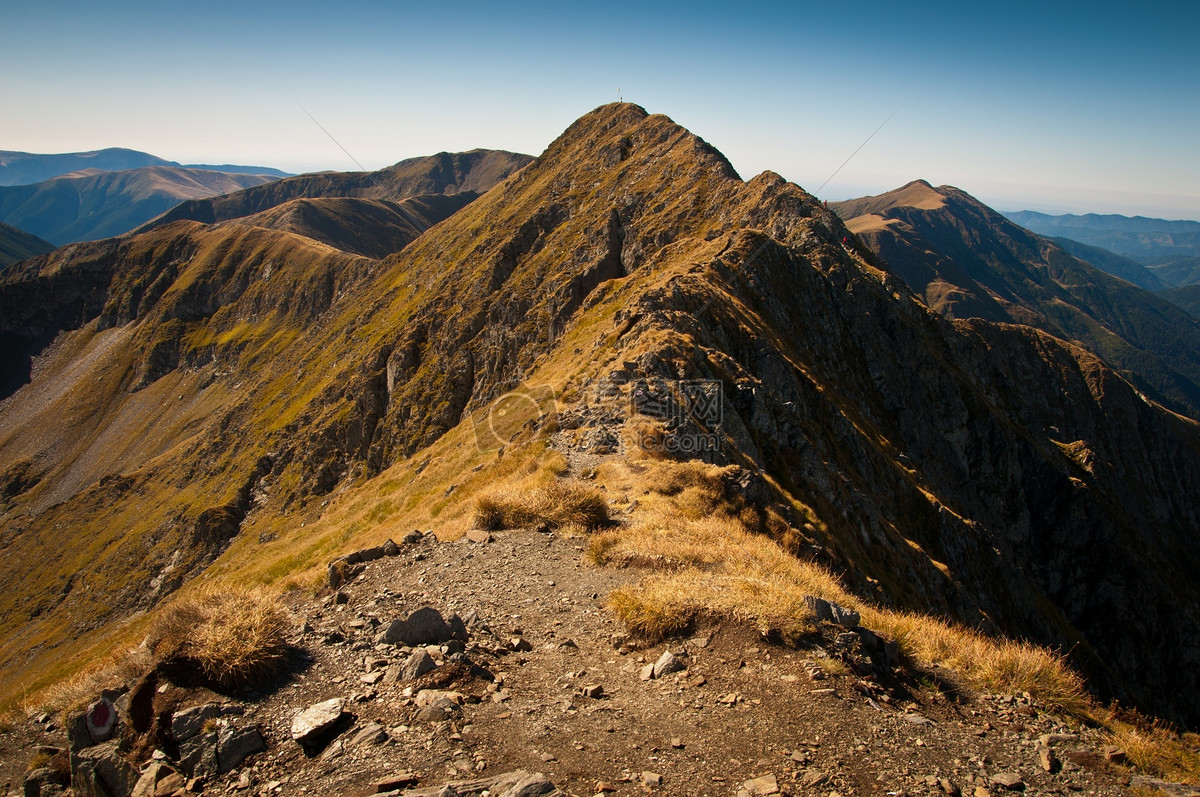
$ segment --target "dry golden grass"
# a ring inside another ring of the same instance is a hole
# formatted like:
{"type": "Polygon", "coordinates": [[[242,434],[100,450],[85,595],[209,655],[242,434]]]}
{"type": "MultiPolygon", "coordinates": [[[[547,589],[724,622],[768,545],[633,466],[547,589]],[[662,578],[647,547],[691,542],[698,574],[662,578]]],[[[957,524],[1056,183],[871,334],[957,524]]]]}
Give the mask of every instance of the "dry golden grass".
{"type": "Polygon", "coordinates": [[[1097,709],[1091,714],[1092,719],[1107,728],[1111,734],[1113,743],[1125,751],[1129,761],[1142,771],[1167,780],[1200,785],[1200,735],[1193,733],[1179,733],[1160,721],[1150,721],[1140,717],[1122,717],[1110,709],[1097,709]]]}
{"type": "Polygon", "coordinates": [[[601,527],[609,522],[608,506],[603,494],[591,485],[569,480],[557,480],[544,486],[509,494],[492,493],[478,498],[476,504],[475,523],[479,528],[493,530],[529,527],[543,522],[554,528],[572,525],[592,529],[601,527]]]}
{"type": "Polygon", "coordinates": [[[198,591],[177,601],[165,609],[152,628],[149,640],[150,647],[163,661],[182,663],[193,666],[214,683],[225,688],[259,683],[274,674],[286,659],[288,615],[276,598],[261,590],[216,589],[212,588],[198,591]]]}
{"type": "Polygon", "coordinates": [[[815,627],[803,597],[813,595],[859,610],[866,626],[895,638],[904,654],[924,664],[936,664],[957,672],[967,684],[982,690],[1010,693],[1030,692],[1037,698],[1069,712],[1082,712],[1089,705],[1081,679],[1057,653],[1033,645],[989,637],[973,630],[925,615],[878,609],[853,596],[824,568],[793,556],[771,537],[753,531],[744,508],[726,502],[720,489],[722,468],[704,465],[646,462],[611,466],[601,475],[623,490],[641,492],[638,523],[593,535],[586,556],[596,564],[649,566],[657,571],[637,584],[621,588],[610,597],[610,608],[636,633],[656,638],[680,631],[702,615],[730,616],[753,622],[762,630],[778,630],[786,638],[798,638],[815,627]]]}
{"type": "Polygon", "coordinates": [[[141,646],[117,650],[91,668],[83,670],[71,678],[54,684],[35,697],[37,706],[47,711],[69,713],[83,709],[105,689],[111,689],[132,683],[155,665],[155,659],[148,647],[141,646]]]}

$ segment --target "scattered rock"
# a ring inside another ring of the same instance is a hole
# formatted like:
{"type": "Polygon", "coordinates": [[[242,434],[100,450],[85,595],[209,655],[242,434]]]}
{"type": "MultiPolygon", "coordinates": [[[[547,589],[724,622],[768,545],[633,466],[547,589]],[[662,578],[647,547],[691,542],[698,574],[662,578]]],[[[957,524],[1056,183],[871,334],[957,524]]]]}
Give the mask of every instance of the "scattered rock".
{"type": "Polygon", "coordinates": [[[596,684],[581,687],[581,692],[586,698],[597,699],[602,698],[605,694],[602,685],[596,684]]]}
{"type": "Polygon", "coordinates": [[[478,529],[472,529],[467,531],[465,537],[467,541],[477,544],[485,544],[493,541],[493,536],[489,531],[478,529]]]}
{"type": "Polygon", "coordinates": [[[642,771],[640,778],[640,782],[645,786],[649,787],[660,786],[663,780],[663,776],[658,773],[650,771],[642,771]]]}
{"type": "Polygon", "coordinates": [[[660,678],[665,675],[685,669],[686,665],[680,658],[670,651],[666,650],[653,665],[653,678],[660,678]]]}
{"type": "Polygon", "coordinates": [[[152,761],[142,771],[133,789],[131,797],[160,797],[160,795],[172,795],[183,792],[185,784],[182,776],[170,766],[160,761],[152,761]]]}
{"type": "Polygon", "coordinates": [[[436,668],[436,664],[426,651],[422,649],[413,653],[401,668],[400,674],[400,679],[405,681],[414,680],[424,674],[436,668]]]}
{"type": "Polygon", "coordinates": [[[1117,764],[1122,764],[1126,762],[1127,758],[1126,752],[1122,749],[1113,745],[1107,745],[1101,748],[1101,754],[1107,762],[1117,764]]]}
{"type": "Polygon", "coordinates": [[[291,736],[309,755],[313,755],[321,749],[328,740],[328,737],[345,715],[342,698],[334,698],[314,705],[298,713],[294,716],[291,728],[291,736]]]}

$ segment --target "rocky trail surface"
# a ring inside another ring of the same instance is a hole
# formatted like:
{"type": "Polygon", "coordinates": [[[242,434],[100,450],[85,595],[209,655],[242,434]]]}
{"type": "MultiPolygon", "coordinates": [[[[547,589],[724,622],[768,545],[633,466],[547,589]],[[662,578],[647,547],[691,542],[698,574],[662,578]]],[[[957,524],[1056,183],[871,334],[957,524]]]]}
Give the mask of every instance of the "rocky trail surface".
{"type": "MultiPolygon", "coordinates": [[[[628,639],[604,607],[605,595],[638,571],[593,567],[583,560],[586,538],[526,531],[470,534],[453,543],[414,531],[379,559],[334,568],[347,581],[321,598],[293,597],[296,624],[289,668],[265,691],[221,695],[165,677],[114,699],[119,713],[137,714],[138,693],[152,693],[156,724],[147,732],[142,770],[115,760],[115,742],[82,748],[107,787],[134,794],[396,794],[419,795],[647,794],[680,795],[1120,794],[1151,783],[1122,766],[1122,752],[1105,748],[1101,734],[1055,716],[1024,696],[966,695],[934,671],[896,670],[857,675],[840,662],[837,644],[847,629],[829,626],[827,645],[797,650],[774,644],[731,620],[695,630],[692,637],[650,647],[628,639]]],[[[69,747],[59,718],[42,715],[0,737],[6,794],[20,794],[30,756],[69,747]]],[[[25,794],[57,794],[50,769],[24,784],[25,794]]],[[[75,793],[106,793],[77,783],[75,793]]]]}

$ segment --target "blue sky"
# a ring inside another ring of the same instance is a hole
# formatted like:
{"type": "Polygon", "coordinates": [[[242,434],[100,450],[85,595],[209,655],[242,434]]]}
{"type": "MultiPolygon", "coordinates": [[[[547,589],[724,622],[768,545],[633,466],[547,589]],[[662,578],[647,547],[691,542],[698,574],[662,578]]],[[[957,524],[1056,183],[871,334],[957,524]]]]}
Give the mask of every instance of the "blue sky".
{"type": "Polygon", "coordinates": [[[579,115],[618,96],[670,116],[722,150],[745,178],[769,168],[813,191],[893,112],[900,110],[820,193],[830,200],[886,191],[917,177],[962,188],[1000,209],[1117,213],[1200,219],[1200,47],[1200,3],[987,3],[899,2],[748,4],[610,2],[573,9],[554,4],[463,3],[436,8],[399,3],[213,2],[195,6],[160,2],[46,2],[9,5],[0,18],[0,148],[54,153],[123,145],[182,162],[251,163],[298,171],[356,167],[300,109],[308,110],[359,162],[370,169],[435,151],[493,147],[537,154],[579,115]]]}

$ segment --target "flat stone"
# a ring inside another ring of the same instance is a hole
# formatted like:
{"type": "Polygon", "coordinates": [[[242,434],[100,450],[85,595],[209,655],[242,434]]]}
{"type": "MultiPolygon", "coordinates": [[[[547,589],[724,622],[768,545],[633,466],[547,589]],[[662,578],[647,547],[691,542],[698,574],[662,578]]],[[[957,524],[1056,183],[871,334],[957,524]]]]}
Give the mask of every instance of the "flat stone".
{"type": "Polygon", "coordinates": [[[183,771],[192,777],[212,777],[216,775],[218,767],[217,756],[217,747],[219,738],[217,732],[202,732],[191,737],[179,745],[179,764],[183,771]]]}
{"type": "Polygon", "coordinates": [[[557,792],[553,783],[542,773],[532,773],[518,780],[507,790],[502,793],[502,797],[536,797],[557,792]]]}
{"type": "Polygon", "coordinates": [[[597,684],[582,686],[581,693],[586,697],[596,699],[603,697],[605,693],[602,685],[597,684]]]}
{"type": "Polygon", "coordinates": [[[265,742],[257,727],[251,725],[238,728],[223,728],[218,735],[216,756],[218,768],[218,774],[225,774],[240,765],[245,759],[254,754],[266,750],[265,742]]]}
{"type": "Polygon", "coordinates": [[[493,541],[493,537],[491,533],[485,530],[475,529],[471,529],[466,532],[466,538],[469,542],[479,544],[485,544],[493,541]]]}
{"type": "Polygon", "coordinates": [[[1017,773],[1009,772],[1002,772],[994,774],[989,778],[990,782],[1007,790],[1018,791],[1024,790],[1025,785],[1021,777],[1017,773]]]}
{"type": "Polygon", "coordinates": [[[404,771],[394,775],[377,780],[373,784],[376,793],[383,793],[411,787],[416,785],[419,780],[416,774],[411,771],[404,771]]]}
{"type": "Polygon", "coordinates": [[[194,706],[175,712],[171,721],[171,731],[176,743],[182,743],[196,736],[203,730],[205,723],[221,715],[221,706],[215,702],[194,706]]]}
{"type": "Polygon", "coordinates": [[[380,723],[371,721],[354,735],[350,742],[350,747],[371,746],[375,746],[385,743],[389,738],[387,732],[380,723]]]}
{"type": "Polygon", "coordinates": [[[319,747],[324,735],[330,731],[344,716],[343,703],[342,698],[334,698],[314,705],[296,714],[293,719],[291,730],[291,737],[308,751],[319,747]]]}
{"type": "Polygon", "coordinates": [[[767,795],[774,795],[779,794],[779,790],[776,776],[772,774],[762,776],[748,780],[743,783],[743,789],[752,797],[761,797],[767,795]]]}
{"type": "Polygon", "coordinates": [[[639,676],[640,680],[647,681],[654,679],[654,663],[649,663],[642,668],[639,676]]]}
{"type": "Polygon", "coordinates": [[[662,784],[663,776],[658,773],[650,771],[642,771],[640,778],[641,783],[646,786],[658,786],[662,784]]]}

